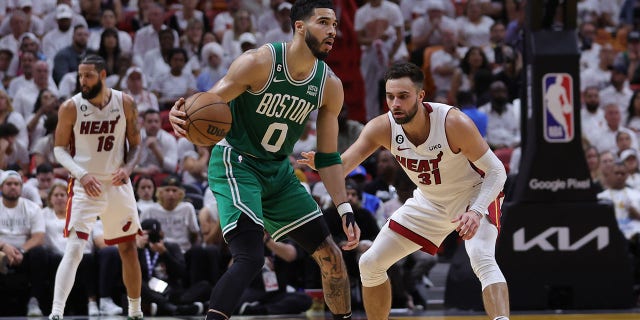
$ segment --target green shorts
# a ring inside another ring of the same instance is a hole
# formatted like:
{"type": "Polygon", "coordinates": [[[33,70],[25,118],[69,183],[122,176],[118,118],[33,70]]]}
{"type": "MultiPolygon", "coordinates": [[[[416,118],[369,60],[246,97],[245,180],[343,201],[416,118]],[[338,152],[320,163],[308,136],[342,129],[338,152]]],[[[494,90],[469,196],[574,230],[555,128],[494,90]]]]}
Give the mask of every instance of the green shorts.
{"type": "Polygon", "coordinates": [[[208,171],[209,185],[216,198],[223,236],[236,227],[241,214],[245,214],[254,222],[264,227],[275,240],[285,237],[287,233],[316,218],[322,216],[322,212],[315,201],[298,180],[288,159],[281,161],[270,161],[251,157],[238,152],[231,147],[216,145],[212,151],[208,171]]]}

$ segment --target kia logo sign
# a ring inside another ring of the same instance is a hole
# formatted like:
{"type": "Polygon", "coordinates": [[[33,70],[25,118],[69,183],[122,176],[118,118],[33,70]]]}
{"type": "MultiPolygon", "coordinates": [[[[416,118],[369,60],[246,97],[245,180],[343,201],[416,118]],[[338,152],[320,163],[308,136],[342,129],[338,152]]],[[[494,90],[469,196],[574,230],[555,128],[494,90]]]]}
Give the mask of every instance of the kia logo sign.
{"type": "Polygon", "coordinates": [[[594,229],[583,237],[572,243],[570,240],[570,229],[567,227],[551,227],[536,235],[528,241],[525,240],[525,227],[518,229],[513,235],[513,245],[514,251],[519,252],[528,251],[537,246],[544,251],[576,251],[582,248],[592,241],[596,241],[597,247],[599,251],[608,246],[610,242],[609,231],[608,227],[601,226],[594,229]]]}

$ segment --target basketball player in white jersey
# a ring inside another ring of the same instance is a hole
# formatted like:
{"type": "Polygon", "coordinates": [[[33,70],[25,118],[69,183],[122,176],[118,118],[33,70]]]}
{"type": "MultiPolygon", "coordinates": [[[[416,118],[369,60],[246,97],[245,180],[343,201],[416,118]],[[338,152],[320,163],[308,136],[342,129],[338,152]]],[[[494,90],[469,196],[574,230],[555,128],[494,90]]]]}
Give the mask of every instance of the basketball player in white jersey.
{"type": "Polygon", "coordinates": [[[68,169],[71,175],[68,188],[67,221],[64,232],[69,237],[64,255],[56,274],[52,312],[49,318],[53,320],[62,319],[66,300],[72,287],[85,244],[97,218],[103,221],[105,242],[109,245],[117,244],[122,263],[123,279],[129,300],[128,313],[129,319],[140,320],[143,315],[140,307],[141,273],[135,242],[136,234],[142,234],[133,189],[129,177],[140,157],[140,136],[137,109],[131,96],[105,86],[106,72],[104,59],[95,55],[88,55],[79,64],[78,75],[82,91],[63,103],[59,110],[59,118],[55,134],[54,154],[58,162],[68,169]]]}
{"type": "MultiPolygon", "coordinates": [[[[420,68],[408,62],[392,66],[385,75],[386,89],[386,100],[390,111],[373,119],[367,123],[356,142],[342,156],[344,172],[350,172],[381,146],[389,150],[418,187],[411,198],[391,216],[378,235],[370,249],[363,254],[359,262],[363,291],[364,304],[368,319],[387,319],[391,308],[391,288],[386,272],[389,267],[406,256],[418,250],[434,254],[447,235],[455,229],[465,242],[465,246],[473,269],[482,284],[484,307],[491,319],[506,320],[509,316],[509,299],[506,281],[495,260],[495,246],[500,220],[501,191],[506,179],[505,168],[482,138],[472,120],[459,110],[448,105],[435,103],[422,103],[425,93],[422,89],[424,77],[420,68]]],[[[300,163],[313,164],[314,152],[304,153],[300,163]]]]}

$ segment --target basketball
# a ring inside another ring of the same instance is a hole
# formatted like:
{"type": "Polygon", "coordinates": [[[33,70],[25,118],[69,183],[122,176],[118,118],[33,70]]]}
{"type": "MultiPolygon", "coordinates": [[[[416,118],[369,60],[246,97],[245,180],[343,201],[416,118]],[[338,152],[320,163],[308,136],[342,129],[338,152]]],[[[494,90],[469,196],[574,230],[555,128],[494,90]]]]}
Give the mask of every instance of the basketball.
{"type": "Polygon", "coordinates": [[[232,121],[232,117],[230,109],[226,102],[216,94],[205,92],[199,92],[187,98],[184,105],[184,111],[186,114],[185,120],[186,138],[191,142],[199,146],[212,146],[224,138],[231,127],[232,121]]]}

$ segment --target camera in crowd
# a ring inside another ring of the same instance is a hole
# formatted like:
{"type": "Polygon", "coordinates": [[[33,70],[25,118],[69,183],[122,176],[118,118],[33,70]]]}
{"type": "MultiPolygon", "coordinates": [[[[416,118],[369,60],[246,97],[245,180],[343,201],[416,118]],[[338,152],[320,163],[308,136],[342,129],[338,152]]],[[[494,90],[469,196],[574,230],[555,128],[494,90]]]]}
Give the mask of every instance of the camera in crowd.
{"type": "Polygon", "coordinates": [[[159,221],[155,219],[147,219],[141,222],[141,229],[147,231],[148,239],[149,243],[157,243],[161,241],[163,237],[162,238],[161,229],[161,225],[159,221]]]}
{"type": "Polygon", "coordinates": [[[157,243],[161,241],[162,239],[160,233],[156,231],[149,231],[148,234],[148,239],[150,243],[157,243]]]}

